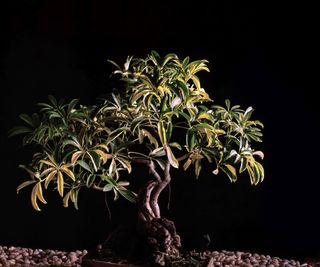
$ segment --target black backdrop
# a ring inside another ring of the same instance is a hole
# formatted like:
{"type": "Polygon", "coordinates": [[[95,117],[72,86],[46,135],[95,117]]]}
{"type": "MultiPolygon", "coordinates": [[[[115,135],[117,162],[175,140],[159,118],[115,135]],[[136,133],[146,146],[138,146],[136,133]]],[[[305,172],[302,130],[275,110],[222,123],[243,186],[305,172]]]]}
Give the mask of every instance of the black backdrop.
{"type": "MultiPolygon", "coordinates": [[[[19,113],[33,113],[36,109],[36,103],[46,100],[48,94],[69,99],[79,97],[84,104],[92,104],[98,96],[112,90],[109,78],[111,69],[106,60],[124,61],[127,55],[144,56],[153,49],[163,55],[170,52],[177,53],[180,57],[191,56],[193,60],[205,58],[209,60],[211,73],[201,76],[203,85],[218,104],[226,98],[245,107],[251,105],[256,109],[255,116],[265,123],[263,148],[265,152],[266,181],[257,187],[251,187],[248,179],[243,178],[238,183],[230,184],[226,178],[214,176],[206,169],[198,181],[191,174],[176,173],[172,186],[171,210],[163,212],[175,221],[183,239],[189,245],[194,237],[207,233],[212,237],[212,248],[247,250],[300,259],[320,254],[319,205],[318,193],[320,183],[318,158],[319,113],[316,95],[318,87],[315,68],[312,63],[316,61],[316,40],[314,8],[305,4],[291,3],[232,1],[106,1],[99,0],[85,1],[59,1],[15,0],[3,2],[2,15],[5,20],[2,35],[4,47],[1,51],[1,126],[0,245],[9,245],[64,249],[89,248],[102,241],[113,225],[130,220],[134,215],[134,206],[121,200],[111,204],[112,224],[108,218],[103,195],[84,190],[80,196],[80,210],[62,208],[61,200],[56,194],[46,193],[49,202],[40,213],[33,210],[30,203],[30,192],[26,189],[17,196],[14,189],[23,179],[25,174],[17,166],[28,161],[28,151],[21,149],[18,138],[7,139],[7,130],[19,122],[18,117],[19,113]]],[[[133,180],[144,174],[143,170],[135,170],[133,180]]]]}

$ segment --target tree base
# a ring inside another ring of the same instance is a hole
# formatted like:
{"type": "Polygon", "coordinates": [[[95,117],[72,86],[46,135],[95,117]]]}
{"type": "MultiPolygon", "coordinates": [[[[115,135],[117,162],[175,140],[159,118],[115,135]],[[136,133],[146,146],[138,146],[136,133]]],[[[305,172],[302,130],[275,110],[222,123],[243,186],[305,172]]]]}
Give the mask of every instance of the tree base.
{"type": "Polygon", "coordinates": [[[107,240],[102,244],[97,246],[97,248],[89,252],[88,259],[107,260],[119,258],[128,260],[133,263],[150,266],[163,266],[168,265],[171,261],[179,258],[181,254],[180,252],[181,244],[180,238],[176,231],[174,223],[166,218],[159,218],[151,221],[141,222],[136,227],[120,227],[111,233],[107,240]]]}

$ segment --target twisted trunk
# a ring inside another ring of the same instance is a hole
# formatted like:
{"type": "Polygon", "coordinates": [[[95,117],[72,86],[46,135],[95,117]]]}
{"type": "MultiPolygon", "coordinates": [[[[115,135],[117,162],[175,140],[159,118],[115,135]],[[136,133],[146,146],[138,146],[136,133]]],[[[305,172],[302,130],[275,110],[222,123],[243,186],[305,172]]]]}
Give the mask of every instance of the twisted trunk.
{"type": "Polygon", "coordinates": [[[127,228],[117,228],[98,249],[95,253],[101,256],[111,250],[119,256],[136,260],[148,260],[148,266],[155,264],[158,266],[164,266],[173,259],[179,257],[181,244],[180,238],[176,231],[174,223],[166,218],[161,217],[160,209],[158,201],[160,195],[166,187],[171,182],[170,169],[170,162],[166,163],[163,173],[163,179],[158,172],[152,160],[139,159],[134,161],[148,166],[152,179],[145,184],[140,190],[138,194],[138,222],[136,227],[131,229],[127,228]]]}
{"type": "Polygon", "coordinates": [[[145,241],[150,253],[151,261],[158,265],[163,266],[173,258],[179,257],[180,253],[179,251],[181,246],[180,236],[177,234],[175,226],[173,222],[161,216],[159,205],[159,197],[161,193],[171,181],[170,170],[170,163],[167,161],[164,172],[164,177],[162,180],[151,160],[148,164],[150,173],[154,176],[155,180],[150,181],[146,185],[139,193],[138,199],[139,227],[139,232],[145,241]]]}

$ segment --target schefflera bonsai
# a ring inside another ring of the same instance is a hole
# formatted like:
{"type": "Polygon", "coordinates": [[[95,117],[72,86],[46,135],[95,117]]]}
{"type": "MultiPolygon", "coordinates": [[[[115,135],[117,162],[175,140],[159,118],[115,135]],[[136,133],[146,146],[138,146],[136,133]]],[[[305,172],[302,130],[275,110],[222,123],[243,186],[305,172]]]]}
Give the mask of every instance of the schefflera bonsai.
{"type": "Polygon", "coordinates": [[[114,76],[121,81],[121,88],[93,106],[79,105],[79,100],[75,99],[68,103],[50,96],[48,103],[39,103],[40,111],[30,116],[25,114],[19,115],[26,125],[13,128],[10,135],[23,134],[23,145],[34,145],[36,151],[29,165],[21,165],[30,175],[29,179],[18,186],[17,191],[31,186],[31,205],[40,212],[39,203],[47,204],[42,190],[50,188],[56,189],[66,207],[72,202],[78,209],[78,196],[81,188],[85,187],[110,194],[114,194],[114,200],[121,196],[138,205],[138,216],[139,234],[149,249],[152,260],[160,265],[164,265],[173,258],[179,257],[180,253],[181,243],[173,222],[161,216],[161,210],[159,206],[159,197],[172,180],[171,173],[173,168],[185,171],[190,167],[194,168],[195,178],[200,175],[204,161],[208,161],[214,175],[222,174],[229,178],[231,182],[235,182],[239,173],[247,172],[253,186],[264,180],[264,168],[258,160],[263,159],[263,153],[254,149],[252,145],[256,142],[261,142],[263,124],[259,121],[251,119],[253,108],[242,109],[239,105],[231,106],[230,101],[225,100],[225,106],[213,105],[212,100],[201,84],[197,73],[208,70],[207,60],[190,61],[189,57],[180,60],[176,54],[169,54],[161,58],[157,52],[153,51],[145,58],[128,57],[122,67],[110,60],[115,67],[114,76]],[[142,165],[150,172],[147,181],[137,192],[130,191],[129,178],[132,168],[141,168],[142,165]]]}

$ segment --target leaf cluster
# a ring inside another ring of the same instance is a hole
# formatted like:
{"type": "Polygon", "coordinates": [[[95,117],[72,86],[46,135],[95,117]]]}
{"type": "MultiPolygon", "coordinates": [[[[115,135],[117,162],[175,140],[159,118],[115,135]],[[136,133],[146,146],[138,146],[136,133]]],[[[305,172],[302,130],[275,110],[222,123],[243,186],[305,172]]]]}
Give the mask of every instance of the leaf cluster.
{"type": "Polygon", "coordinates": [[[99,104],[91,106],[79,105],[79,100],[75,99],[67,103],[50,96],[48,103],[39,103],[40,111],[30,116],[25,114],[19,115],[25,125],[13,128],[10,135],[23,135],[23,145],[34,144],[37,150],[28,166],[21,166],[30,174],[30,179],[19,185],[16,191],[33,184],[31,198],[33,207],[39,211],[38,201],[46,203],[42,192],[52,183],[63,200],[63,204],[66,208],[71,200],[77,208],[79,189],[86,187],[113,193],[115,201],[120,195],[135,203],[137,194],[128,189],[129,183],[127,179],[135,163],[142,160],[154,163],[160,169],[164,170],[167,161],[172,167],[187,170],[190,166],[194,167],[196,178],[200,175],[204,160],[212,165],[213,173],[218,174],[221,170],[233,183],[237,180],[239,173],[245,172],[249,174],[251,184],[256,185],[264,179],[264,169],[258,158],[263,159],[263,153],[254,149],[252,145],[257,142],[261,142],[263,125],[260,121],[251,119],[254,108],[241,109],[239,105],[231,106],[230,101],[225,100],[225,106],[213,105],[213,101],[202,86],[198,74],[202,71],[209,71],[206,60],[190,61],[189,57],[180,60],[176,54],[168,54],[162,58],[157,52],[153,51],[145,58],[128,57],[122,66],[110,60],[115,67],[113,75],[123,82],[123,89],[107,97],[99,104]]]}

